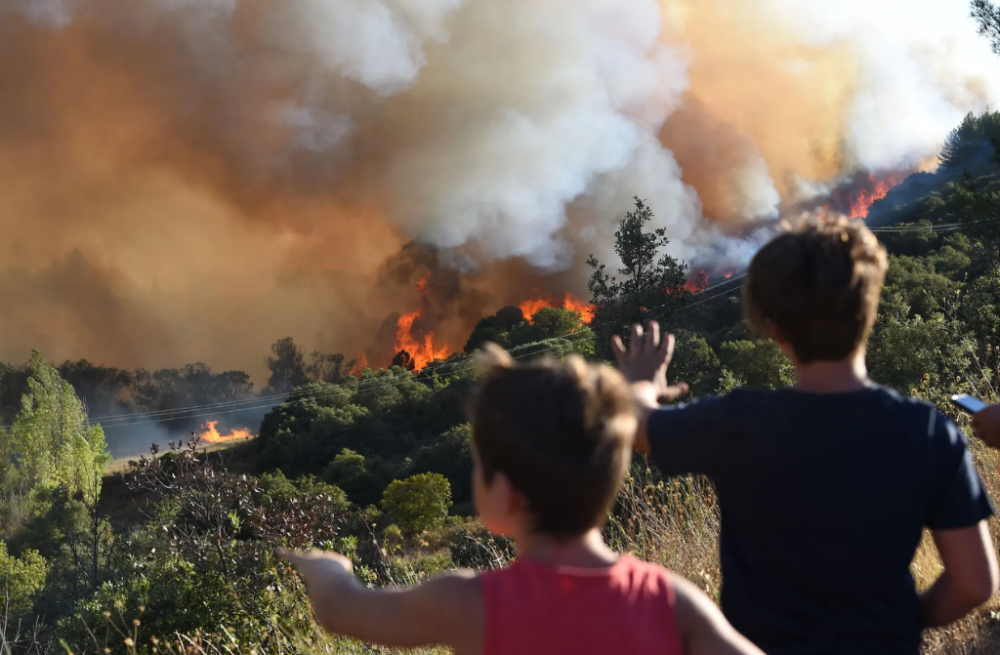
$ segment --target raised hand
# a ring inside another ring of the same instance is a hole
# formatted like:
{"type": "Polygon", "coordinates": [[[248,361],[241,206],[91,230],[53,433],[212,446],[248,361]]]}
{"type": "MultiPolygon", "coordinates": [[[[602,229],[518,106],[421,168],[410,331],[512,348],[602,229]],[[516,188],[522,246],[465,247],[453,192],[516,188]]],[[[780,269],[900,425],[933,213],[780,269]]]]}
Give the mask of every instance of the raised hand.
{"type": "Polygon", "coordinates": [[[667,380],[667,371],[674,352],[675,340],[673,334],[667,335],[665,339],[661,339],[659,323],[652,321],[648,325],[648,330],[644,330],[641,325],[635,325],[631,331],[630,342],[627,348],[620,337],[614,336],[612,340],[612,348],[620,370],[630,383],[651,383],[658,402],[663,404],[672,402],[689,391],[686,383],[670,385],[667,380]]]}

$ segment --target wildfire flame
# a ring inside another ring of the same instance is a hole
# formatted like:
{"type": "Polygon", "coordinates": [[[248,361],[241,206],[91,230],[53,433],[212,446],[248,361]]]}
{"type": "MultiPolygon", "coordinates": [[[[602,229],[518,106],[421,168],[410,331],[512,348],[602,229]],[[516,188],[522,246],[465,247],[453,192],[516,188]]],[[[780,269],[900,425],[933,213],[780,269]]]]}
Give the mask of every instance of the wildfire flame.
{"type": "Polygon", "coordinates": [[[369,366],[366,355],[362,352],[358,354],[354,365],[349,372],[353,376],[360,376],[363,371],[369,366]]]}
{"type": "Polygon", "coordinates": [[[228,435],[221,435],[217,429],[218,421],[209,421],[206,426],[202,425],[202,432],[197,435],[202,442],[211,443],[225,443],[253,438],[253,436],[248,428],[232,430],[228,435]]]}
{"type": "MultiPolygon", "coordinates": [[[[414,370],[421,370],[434,360],[445,359],[451,355],[451,350],[447,343],[435,348],[433,331],[426,334],[413,335],[413,324],[422,316],[422,310],[402,315],[397,322],[396,352],[405,351],[409,354],[414,364],[414,370]]],[[[418,283],[416,288],[422,299],[426,300],[429,291],[427,279],[421,279],[418,283]]]]}
{"type": "MultiPolygon", "coordinates": [[[[571,293],[567,293],[562,302],[561,308],[581,313],[583,323],[588,323],[592,322],[595,312],[595,307],[577,299],[571,293]]],[[[549,307],[559,308],[557,304],[550,299],[537,298],[523,302],[519,307],[524,315],[526,320],[531,321],[536,313],[544,308],[549,307]]]]}
{"type": "Polygon", "coordinates": [[[705,290],[709,285],[709,276],[706,270],[700,270],[685,283],[685,288],[691,293],[698,293],[705,290]]]}
{"type": "MultiPolygon", "coordinates": [[[[691,276],[685,284],[685,289],[691,293],[699,293],[704,291],[711,286],[713,278],[706,270],[699,270],[691,276]]],[[[722,278],[722,280],[730,280],[740,271],[737,269],[732,269],[718,275],[714,279],[722,278]]],[[[720,285],[723,282],[719,281],[720,285]]]]}
{"type": "Polygon", "coordinates": [[[434,340],[434,331],[422,336],[422,342],[412,334],[413,323],[421,316],[421,310],[412,313],[401,316],[398,321],[397,340],[395,347],[397,352],[404,350],[411,356],[416,370],[422,369],[434,360],[445,359],[452,354],[448,345],[444,344],[439,347],[435,347],[434,340]]]}
{"type": "Polygon", "coordinates": [[[852,219],[863,219],[867,217],[871,207],[874,203],[884,198],[892,188],[899,184],[902,180],[900,176],[893,174],[885,179],[876,181],[874,176],[869,175],[869,180],[873,186],[872,191],[862,190],[859,194],[858,198],[851,203],[849,214],[852,219]]]}

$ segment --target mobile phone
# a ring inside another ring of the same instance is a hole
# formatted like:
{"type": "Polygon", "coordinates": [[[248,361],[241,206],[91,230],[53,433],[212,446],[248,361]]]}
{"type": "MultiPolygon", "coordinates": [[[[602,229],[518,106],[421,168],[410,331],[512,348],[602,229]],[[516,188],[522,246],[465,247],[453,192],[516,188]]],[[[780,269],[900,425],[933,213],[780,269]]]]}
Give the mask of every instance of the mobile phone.
{"type": "Polygon", "coordinates": [[[953,403],[962,409],[972,414],[975,414],[987,408],[989,406],[979,399],[972,396],[963,394],[964,395],[956,395],[951,398],[953,403]]]}

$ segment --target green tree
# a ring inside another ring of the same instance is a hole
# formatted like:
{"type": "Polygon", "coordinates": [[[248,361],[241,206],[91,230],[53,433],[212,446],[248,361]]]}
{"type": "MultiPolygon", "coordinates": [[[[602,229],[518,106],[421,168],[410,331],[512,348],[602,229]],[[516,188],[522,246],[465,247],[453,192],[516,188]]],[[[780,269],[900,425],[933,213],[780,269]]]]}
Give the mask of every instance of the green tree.
{"type": "Polygon", "coordinates": [[[614,250],[622,263],[613,276],[606,266],[591,255],[587,263],[593,270],[588,286],[592,296],[591,302],[595,307],[594,329],[598,355],[610,356],[609,340],[612,335],[623,331],[633,324],[647,319],[668,317],[678,307],[684,304],[689,293],[686,288],[686,265],[662,251],[670,243],[664,227],[646,231],[646,226],[654,217],[652,210],[636,197],[634,210],[627,213],[615,234],[614,250]]]}
{"type": "Polygon", "coordinates": [[[456,499],[471,499],[472,444],[473,440],[472,428],[470,424],[464,423],[445,432],[418,451],[415,457],[413,470],[418,473],[440,473],[447,478],[456,499]]]}
{"type": "Polygon", "coordinates": [[[880,315],[868,343],[868,365],[872,379],[907,395],[924,384],[927,375],[931,386],[941,393],[961,391],[973,370],[975,345],[971,338],[964,334],[959,323],[939,316],[931,317],[900,318],[899,313],[906,308],[896,300],[892,304],[896,306],[895,315],[880,315]]]}
{"type": "Polygon", "coordinates": [[[573,310],[549,307],[544,307],[533,316],[531,321],[533,325],[545,331],[545,338],[553,338],[572,334],[580,331],[584,327],[581,313],[573,310]]]}
{"type": "Polygon", "coordinates": [[[347,448],[343,448],[329,464],[324,471],[324,479],[330,483],[345,490],[351,498],[355,498],[364,493],[372,483],[366,467],[366,461],[364,456],[347,448]]]}
{"type": "Polygon", "coordinates": [[[3,490],[2,509],[3,530],[8,533],[27,516],[33,496],[42,490],[62,486],[72,497],[79,496],[87,506],[96,509],[105,467],[110,459],[102,430],[98,425],[88,425],[84,409],[73,389],[38,352],[33,352],[30,361],[29,391],[22,398],[22,408],[9,431],[3,434],[0,444],[0,486],[3,490]]]}
{"type": "Polygon", "coordinates": [[[886,292],[900,291],[914,314],[927,317],[950,308],[956,301],[960,284],[937,272],[934,267],[935,257],[912,257],[890,255],[886,280],[886,292]]]}
{"type": "Polygon", "coordinates": [[[989,272],[965,287],[958,312],[958,316],[962,322],[972,330],[981,343],[989,342],[997,345],[997,334],[1000,329],[1000,266],[992,268],[989,272]]]}
{"type": "Polygon", "coordinates": [[[703,337],[690,331],[680,330],[675,334],[676,340],[675,354],[670,366],[670,378],[679,382],[686,382],[689,386],[692,396],[697,397],[706,396],[716,392],[722,373],[722,369],[718,356],[703,337]]]}
{"type": "Polygon", "coordinates": [[[741,380],[747,388],[755,390],[773,390],[791,386],[794,382],[794,367],[785,356],[776,342],[772,340],[764,341],[745,341],[727,342],[721,345],[720,360],[736,379],[741,380]]]}
{"type": "Polygon", "coordinates": [[[3,592],[10,618],[19,618],[27,614],[32,607],[35,596],[44,588],[47,571],[47,562],[37,551],[27,550],[19,558],[9,554],[6,543],[0,539],[0,582],[3,586],[3,592]]]}
{"type": "Polygon", "coordinates": [[[403,530],[412,535],[441,526],[447,516],[451,501],[451,488],[449,482],[443,475],[436,473],[423,473],[401,480],[394,480],[385,491],[381,504],[383,510],[395,519],[403,530]]]}

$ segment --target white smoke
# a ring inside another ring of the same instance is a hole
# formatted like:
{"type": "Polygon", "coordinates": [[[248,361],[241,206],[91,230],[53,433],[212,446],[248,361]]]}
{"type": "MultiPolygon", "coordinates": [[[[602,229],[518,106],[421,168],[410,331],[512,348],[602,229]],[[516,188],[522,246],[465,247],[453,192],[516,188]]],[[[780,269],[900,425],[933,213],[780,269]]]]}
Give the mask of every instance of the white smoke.
{"type": "Polygon", "coordinates": [[[769,7],[794,26],[804,43],[815,45],[846,44],[857,58],[858,81],[844,138],[849,155],[863,168],[875,172],[912,168],[936,155],[949,131],[956,127],[966,113],[983,111],[1000,105],[1000,59],[992,54],[988,41],[978,36],[967,0],[840,0],[823,4],[808,0],[763,0],[762,5],[769,7]]]}
{"type": "MultiPolygon", "coordinates": [[[[830,109],[831,120],[780,122],[808,110],[750,78],[731,97],[717,80],[747,64],[719,58],[689,19],[700,0],[29,0],[0,0],[1,40],[18,31],[4,54],[39,69],[0,77],[0,167],[21,177],[10,188],[45,189],[53,172],[83,190],[63,207],[26,212],[16,205],[0,205],[0,234],[37,232],[38,253],[10,244],[11,265],[37,266],[75,247],[94,253],[154,307],[166,297],[149,283],[162,275],[162,262],[179,258],[175,269],[199,272],[172,286],[170,326],[202,323],[202,308],[232,297],[233,276],[207,246],[167,249],[160,229],[199,231],[190,241],[229,240],[232,252],[250,252],[260,289],[241,286],[247,306],[287,299],[266,331],[309,335],[328,330],[309,301],[309,274],[328,273],[340,295],[332,302],[328,286],[314,294],[333,308],[369,293],[380,262],[410,239],[451,250],[444,258],[474,264],[521,257],[543,272],[571,269],[580,292],[591,252],[614,268],[613,232],[635,196],[646,200],[671,239],[671,253],[692,261],[705,252],[739,263],[756,247],[744,234],[773,220],[804,194],[822,192],[837,174],[906,169],[932,156],[963,114],[1000,103],[1000,61],[977,35],[965,0],[712,0],[711,12],[754,50],[770,37],[759,16],[809,48],[840,53],[854,65],[847,107],[830,109]],[[212,219],[119,218],[102,204],[128,185],[132,207],[196,207],[212,219]],[[845,169],[818,175],[802,155],[778,161],[775,152],[816,138],[845,169]],[[306,268],[293,301],[279,279],[293,279],[306,268]],[[154,179],[167,202],[135,182],[154,179]],[[837,134],[799,134],[800,123],[837,134]],[[128,172],[127,184],[94,171],[128,172]],[[756,131],[759,115],[778,115],[756,131]],[[68,52],[84,62],[58,60],[68,52]],[[707,57],[710,70],[694,71],[707,57]]],[[[819,84],[791,48],[760,57],[760,65],[799,71],[782,79],[787,86],[819,84]]],[[[355,312],[332,311],[342,329],[355,312]]]]}
{"type": "MultiPolygon", "coordinates": [[[[456,247],[474,241],[482,252],[493,258],[524,257],[540,268],[565,268],[574,256],[563,236],[567,205],[587,193],[607,193],[601,186],[642,159],[670,160],[670,154],[655,142],[655,133],[677,103],[686,84],[684,64],[673,50],[658,41],[659,10],[652,0],[639,0],[622,5],[614,0],[554,0],[541,7],[531,0],[508,0],[504,2],[470,2],[454,15],[447,43],[433,48],[412,99],[418,113],[439,114],[394,157],[387,169],[396,220],[410,235],[439,246],[456,247]]],[[[650,185],[629,184],[631,194],[666,196],[660,189],[678,183],[678,170],[650,185]]],[[[683,214],[688,231],[697,219],[690,206],[661,205],[664,215],[683,214]]]]}

